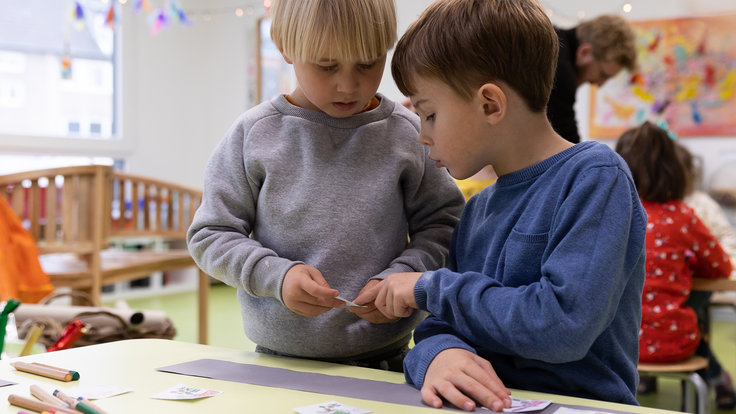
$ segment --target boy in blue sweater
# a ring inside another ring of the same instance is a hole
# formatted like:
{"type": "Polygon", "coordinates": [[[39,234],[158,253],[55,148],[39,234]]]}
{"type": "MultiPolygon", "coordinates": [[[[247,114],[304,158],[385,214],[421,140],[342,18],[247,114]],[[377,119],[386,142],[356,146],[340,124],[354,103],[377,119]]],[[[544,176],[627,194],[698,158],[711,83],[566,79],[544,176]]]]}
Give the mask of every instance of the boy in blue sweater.
{"type": "Polygon", "coordinates": [[[388,317],[409,317],[417,308],[432,313],[413,333],[416,344],[403,362],[407,381],[420,389],[424,402],[437,408],[443,400],[470,411],[478,405],[497,411],[510,405],[508,387],[625,403],[636,404],[638,345],[644,272],[646,217],[627,166],[608,146],[590,141],[573,145],[554,132],[545,114],[558,50],[558,38],[542,7],[535,0],[440,0],[429,7],[398,42],[392,62],[393,76],[402,93],[408,95],[421,119],[420,142],[429,148],[429,155],[438,167],[446,167],[455,179],[465,179],[490,163],[499,179],[468,202],[451,241],[449,268],[423,272],[393,274],[354,301],[360,304],[373,302],[388,317]]]}

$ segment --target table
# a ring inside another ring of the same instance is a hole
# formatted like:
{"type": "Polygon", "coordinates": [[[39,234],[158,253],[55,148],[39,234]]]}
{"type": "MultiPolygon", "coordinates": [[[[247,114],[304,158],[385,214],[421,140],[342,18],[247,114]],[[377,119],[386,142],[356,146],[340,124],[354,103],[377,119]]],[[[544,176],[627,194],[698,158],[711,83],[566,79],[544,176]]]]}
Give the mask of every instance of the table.
{"type": "MultiPolygon", "coordinates": [[[[305,360],[265,355],[248,351],[160,339],[135,339],[47,353],[0,361],[0,379],[19,383],[11,386],[0,387],[0,412],[18,413],[19,408],[8,404],[7,398],[10,393],[33,398],[29,390],[30,384],[37,384],[48,390],[54,389],[67,390],[78,386],[113,385],[134,388],[133,392],[95,401],[98,406],[112,414],[140,412],[163,414],[247,412],[258,413],[293,413],[294,408],[336,400],[344,404],[371,410],[375,413],[439,413],[452,411],[394,404],[239,383],[155,371],[161,367],[206,358],[326,374],[398,383],[404,383],[404,376],[399,373],[305,360]],[[72,382],[62,382],[16,371],[8,363],[13,361],[38,362],[79,371],[80,380],[72,382]],[[192,386],[224,391],[218,396],[196,400],[178,401],[150,399],[150,396],[180,383],[192,386]]],[[[632,413],[674,413],[670,411],[539,393],[512,390],[513,395],[520,398],[545,399],[561,404],[593,407],[632,413]]]]}
{"type": "Polygon", "coordinates": [[[711,291],[736,291],[736,278],[730,277],[732,278],[721,278],[717,279],[701,278],[692,278],[692,290],[711,291]]]}

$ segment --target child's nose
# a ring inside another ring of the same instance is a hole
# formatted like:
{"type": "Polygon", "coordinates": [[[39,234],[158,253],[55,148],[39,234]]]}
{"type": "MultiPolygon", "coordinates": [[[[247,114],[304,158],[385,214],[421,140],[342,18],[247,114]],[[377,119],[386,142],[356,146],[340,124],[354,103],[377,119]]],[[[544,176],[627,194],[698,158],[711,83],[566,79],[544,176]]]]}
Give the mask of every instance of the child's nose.
{"type": "Polygon", "coordinates": [[[350,93],[355,91],[358,87],[359,83],[358,77],[351,73],[347,72],[338,76],[337,83],[337,90],[340,92],[350,93]]]}
{"type": "Polygon", "coordinates": [[[431,141],[430,137],[429,137],[421,131],[420,132],[418,138],[419,143],[425,146],[430,146],[432,141],[431,141]]]}

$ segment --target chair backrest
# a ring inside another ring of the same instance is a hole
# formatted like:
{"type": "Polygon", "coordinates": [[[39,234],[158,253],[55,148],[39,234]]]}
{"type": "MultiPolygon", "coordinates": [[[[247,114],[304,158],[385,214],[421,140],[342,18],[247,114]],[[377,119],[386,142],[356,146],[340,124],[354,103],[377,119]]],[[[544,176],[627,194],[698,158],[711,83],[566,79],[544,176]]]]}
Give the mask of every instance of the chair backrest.
{"type": "Polygon", "coordinates": [[[110,237],[158,237],[166,239],[185,239],[188,228],[191,223],[195,211],[201,202],[202,192],[199,190],[159,180],[123,173],[115,172],[112,177],[110,206],[112,206],[110,228],[110,237]]]}
{"type": "Polygon", "coordinates": [[[105,202],[107,198],[107,183],[112,174],[111,166],[92,166],[68,167],[29,171],[0,176],[0,196],[5,198],[22,221],[24,227],[29,230],[36,241],[41,254],[64,252],[82,254],[89,254],[104,248],[106,237],[110,234],[109,221],[109,203],[105,202]]]}
{"type": "Polygon", "coordinates": [[[187,229],[201,200],[201,191],[163,181],[114,171],[111,166],[91,165],[36,170],[0,176],[0,196],[6,199],[38,244],[40,253],[74,253],[83,255],[96,253],[108,246],[111,239],[131,237],[143,237],[185,240],[187,229]]]}

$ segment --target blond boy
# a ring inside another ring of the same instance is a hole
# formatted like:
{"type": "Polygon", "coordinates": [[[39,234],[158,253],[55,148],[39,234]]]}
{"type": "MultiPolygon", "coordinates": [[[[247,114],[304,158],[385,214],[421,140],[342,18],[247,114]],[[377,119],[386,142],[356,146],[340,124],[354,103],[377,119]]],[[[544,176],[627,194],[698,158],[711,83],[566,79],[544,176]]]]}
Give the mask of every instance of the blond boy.
{"type": "Polygon", "coordinates": [[[279,0],[272,3],[272,37],[286,61],[294,66],[298,86],[290,93],[254,107],[239,118],[216,149],[207,167],[203,200],[188,234],[189,248],[198,265],[210,275],[237,289],[245,332],[261,352],[400,370],[412,330],[425,314],[399,320],[384,317],[373,304],[345,309],[345,302],[336,297],[351,300],[392,272],[421,271],[444,266],[451,234],[463,206],[463,197],[446,171],[435,169],[418,141],[419,119],[405,108],[376,93],[385,66],[386,54],[396,41],[396,18],[393,0],[279,0]]]}

